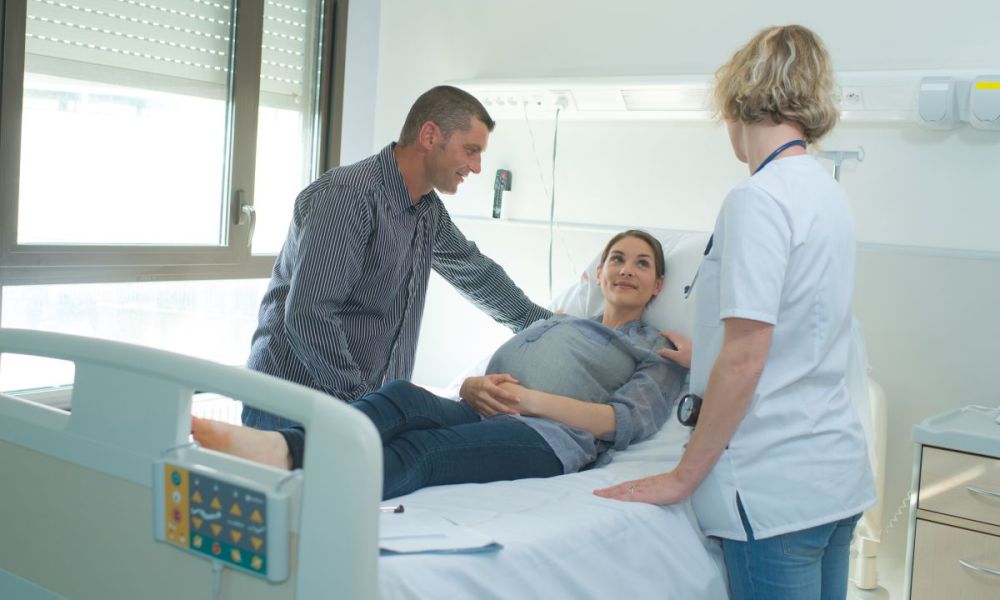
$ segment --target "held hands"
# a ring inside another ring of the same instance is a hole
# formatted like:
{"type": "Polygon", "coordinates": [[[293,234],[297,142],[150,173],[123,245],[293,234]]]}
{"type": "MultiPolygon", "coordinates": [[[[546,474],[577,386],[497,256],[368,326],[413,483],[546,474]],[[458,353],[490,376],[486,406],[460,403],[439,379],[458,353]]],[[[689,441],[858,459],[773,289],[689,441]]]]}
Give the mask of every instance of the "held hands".
{"type": "Polygon", "coordinates": [[[641,502],[659,505],[665,505],[677,503],[687,498],[693,492],[680,480],[675,470],[637,480],[628,481],[611,487],[595,490],[594,494],[601,497],[629,502],[641,502]]]}
{"type": "Polygon", "coordinates": [[[669,359],[686,368],[690,368],[692,348],[691,347],[691,340],[676,332],[661,332],[660,335],[670,341],[678,349],[674,350],[664,348],[657,352],[661,357],[669,359]]]}
{"type": "Polygon", "coordinates": [[[460,395],[473,409],[485,416],[493,416],[499,414],[519,415],[519,399],[514,387],[519,382],[509,374],[493,374],[466,378],[460,389],[460,395]]]}

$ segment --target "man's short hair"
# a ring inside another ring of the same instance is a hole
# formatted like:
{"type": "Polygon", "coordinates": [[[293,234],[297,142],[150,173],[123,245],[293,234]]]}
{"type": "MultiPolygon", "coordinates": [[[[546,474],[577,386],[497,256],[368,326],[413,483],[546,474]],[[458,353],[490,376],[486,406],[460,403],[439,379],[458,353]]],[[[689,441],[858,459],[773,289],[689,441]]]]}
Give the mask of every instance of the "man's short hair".
{"type": "Polygon", "coordinates": [[[714,102],[720,115],[724,120],[752,124],[766,120],[776,123],[791,122],[801,126],[807,141],[812,142],[819,139],[833,128],[840,116],[834,100],[834,78],[830,58],[820,38],[809,29],[799,25],[772,27],[761,31],[726,63],[715,72],[714,102]]]}
{"type": "Polygon", "coordinates": [[[442,131],[446,139],[456,130],[467,131],[471,126],[473,117],[483,123],[491,133],[496,125],[485,108],[474,96],[463,90],[452,86],[442,85],[433,88],[422,94],[413,104],[407,116],[401,131],[398,143],[403,146],[415,142],[419,132],[424,123],[429,121],[435,123],[442,131]]]}

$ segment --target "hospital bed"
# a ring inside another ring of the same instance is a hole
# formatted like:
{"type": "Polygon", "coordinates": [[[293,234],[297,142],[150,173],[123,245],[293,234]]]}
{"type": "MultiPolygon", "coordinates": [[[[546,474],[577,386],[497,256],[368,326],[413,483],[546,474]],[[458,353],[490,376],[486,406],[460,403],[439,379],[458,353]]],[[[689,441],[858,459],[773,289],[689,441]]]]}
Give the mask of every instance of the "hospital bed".
{"type": "MultiPolygon", "coordinates": [[[[669,469],[679,458],[688,433],[672,418],[656,436],[617,454],[608,466],[552,479],[431,487],[391,501],[403,505],[410,520],[442,520],[494,542],[476,551],[379,554],[379,520],[391,526],[393,514],[380,515],[381,450],[377,434],[360,413],[320,393],[261,374],[147,348],[42,332],[0,330],[0,351],[72,360],[76,365],[71,414],[0,393],[0,597],[30,600],[142,598],[406,598],[726,598],[725,576],[718,545],[701,534],[688,503],[662,508],[593,497],[592,489],[669,469]],[[196,447],[187,437],[192,394],[196,389],[238,399],[303,422],[310,432],[303,471],[289,473],[196,447]],[[207,485],[267,507],[266,518],[251,522],[249,506],[231,508],[225,497],[213,513],[208,496],[193,494],[207,485]],[[249,547],[252,530],[266,543],[249,547]],[[212,531],[207,516],[228,527],[212,531]],[[239,542],[228,536],[243,532],[239,542]]],[[[700,234],[660,234],[669,258],[665,290],[650,316],[658,327],[690,333],[691,308],[676,291],[691,280],[707,236],[700,234]]],[[[557,301],[570,312],[585,315],[596,309],[595,287],[586,275],[557,301]]]]}

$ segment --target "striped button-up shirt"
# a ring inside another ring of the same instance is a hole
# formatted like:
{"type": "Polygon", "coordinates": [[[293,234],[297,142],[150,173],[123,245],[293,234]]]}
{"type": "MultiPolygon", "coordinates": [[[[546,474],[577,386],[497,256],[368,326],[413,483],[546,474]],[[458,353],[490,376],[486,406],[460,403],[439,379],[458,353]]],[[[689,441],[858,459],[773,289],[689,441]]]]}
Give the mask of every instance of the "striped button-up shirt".
{"type": "MultiPolygon", "coordinates": [[[[431,267],[463,294],[498,321],[516,332],[552,313],[530,301],[499,265],[482,254],[455,226],[438,195],[433,190],[413,205],[390,146],[358,164],[331,169],[299,194],[286,241],[276,261],[269,286],[262,302],[247,367],[327,392],[349,402],[393,379],[410,379],[431,267]]],[[[255,424],[252,409],[244,412],[244,422],[255,424]]]]}

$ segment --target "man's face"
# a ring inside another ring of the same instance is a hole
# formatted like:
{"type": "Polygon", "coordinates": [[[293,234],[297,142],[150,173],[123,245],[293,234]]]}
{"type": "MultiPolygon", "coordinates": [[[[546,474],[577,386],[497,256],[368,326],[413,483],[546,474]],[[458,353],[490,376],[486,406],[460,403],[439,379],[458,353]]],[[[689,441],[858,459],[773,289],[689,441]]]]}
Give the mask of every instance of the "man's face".
{"type": "Polygon", "coordinates": [[[485,124],[477,119],[471,119],[471,126],[466,130],[457,129],[446,139],[438,128],[431,151],[425,163],[426,177],[431,186],[442,194],[455,194],[459,185],[471,173],[479,173],[481,169],[481,156],[487,145],[489,132],[485,124]]]}

